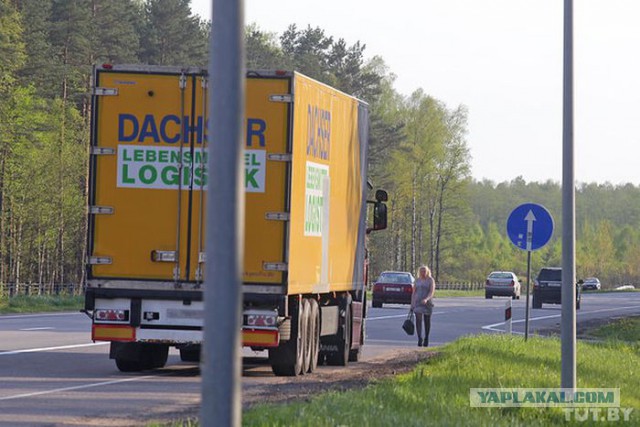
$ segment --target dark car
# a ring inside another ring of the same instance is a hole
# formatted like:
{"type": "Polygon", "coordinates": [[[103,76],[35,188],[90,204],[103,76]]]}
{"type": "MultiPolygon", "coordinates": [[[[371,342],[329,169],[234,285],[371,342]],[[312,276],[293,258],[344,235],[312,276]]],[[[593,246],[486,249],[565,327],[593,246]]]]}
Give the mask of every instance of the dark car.
{"type": "Polygon", "coordinates": [[[383,303],[389,303],[410,304],[415,280],[412,274],[408,272],[386,271],[381,273],[378,279],[373,286],[372,299],[372,307],[382,307],[383,303]]]}
{"type": "MultiPolygon", "coordinates": [[[[532,304],[532,308],[536,309],[541,308],[543,303],[561,304],[562,276],[562,268],[558,267],[543,267],[534,282],[532,304]]],[[[576,309],[580,309],[581,295],[581,289],[582,279],[576,285],[576,309]]]]}

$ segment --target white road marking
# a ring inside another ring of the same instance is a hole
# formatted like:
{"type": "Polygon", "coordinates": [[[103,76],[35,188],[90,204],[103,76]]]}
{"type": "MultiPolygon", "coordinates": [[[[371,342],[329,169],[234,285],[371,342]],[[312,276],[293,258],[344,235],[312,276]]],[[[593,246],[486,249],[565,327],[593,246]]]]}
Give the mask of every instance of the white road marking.
{"type": "MultiPolygon", "coordinates": [[[[615,311],[630,309],[636,309],[640,308],[640,304],[635,306],[631,306],[619,307],[604,309],[581,312],[577,312],[577,314],[587,315],[586,314],[615,311]]],[[[506,332],[502,329],[496,329],[497,326],[503,326],[506,322],[502,321],[504,322],[500,322],[488,325],[482,326],[482,329],[487,330],[499,332],[506,332]]],[[[561,313],[553,315],[530,318],[529,321],[541,320],[553,318],[557,318],[561,317],[561,313]]],[[[512,323],[524,323],[526,319],[519,319],[517,320],[512,320],[512,323]]]]}
{"type": "Polygon", "coordinates": [[[96,346],[100,346],[109,344],[109,342],[98,342],[96,343],[92,343],[72,345],[38,348],[17,350],[0,352],[0,356],[5,356],[21,354],[26,353],[31,353],[48,351],[63,350],[68,349],[89,347],[96,346]]]}
{"type": "Polygon", "coordinates": [[[80,315],[87,316],[82,313],[78,312],[63,312],[61,313],[49,313],[35,314],[13,315],[0,315],[0,320],[11,319],[21,319],[25,318],[44,317],[61,316],[80,315]]]}
{"type": "MultiPolygon", "coordinates": [[[[408,313],[407,311],[407,313],[400,315],[383,316],[375,317],[367,317],[366,320],[369,321],[378,320],[382,320],[396,318],[406,318],[408,313]]],[[[437,311],[432,313],[433,315],[438,314],[444,314],[447,312],[441,311],[437,311]]]]}
{"type": "Polygon", "coordinates": [[[52,330],[56,328],[52,327],[34,327],[36,328],[32,328],[20,329],[20,331],[31,331],[48,330],[52,330]]]}
{"type": "Polygon", "coordinates": [[[50,394],[84,389],[110,385],[128,382],[143,380],[160,376],[158,375],[149,375],[151,376],[135,377],[110,381],[82,385],[55,389],[15,395],[3,397],[0,397],[0,401],[3,401],[15,399],[32,397],[50,394]]]}

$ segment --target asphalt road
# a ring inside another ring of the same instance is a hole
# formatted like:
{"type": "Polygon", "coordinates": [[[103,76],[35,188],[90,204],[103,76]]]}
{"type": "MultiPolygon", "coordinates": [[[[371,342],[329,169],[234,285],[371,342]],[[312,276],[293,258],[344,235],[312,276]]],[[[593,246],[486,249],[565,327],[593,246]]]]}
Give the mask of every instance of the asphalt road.
{"type": "MultiPolygon", "coordinates": [[[[124,425],[141,424],[152,419],[167,419],[168,415],[192,412],[199,402],[200,378],[197,365],[180,362],[178,353],[172,350],[166,368],[137,375],[120,373],[108,356],[108,344],[89,342],[90,321],[84,314],[76,313],[0,316],[0,426],[83,425],[124,425]]],[[[485,299],[480,297],[437,298],[432,319],[431,345],[438,345],[449,342],[463,335],[482,333],[499,333],[504,329],[503,320],[506,298],[485,299]]],[[[407,311],[407,306],[391,305],[370,310],[367,325],[367,343],[363,356],[366,361],[403,348],[416,346],[415,337],[406,336],[400,327],[407,311]]],[[[578,322],[586,319],[614,317],[635,314],[640,316],[640,293],[626,294],[584,294],[582,308],[578,313],[578,322]]],[[[251,394],[254,389],[265,384],[284,384],[292,379],[277,378],[272,375],[262,353],[246,352],[243,380],[243,393],[251,394]]],[[[560,321],[560,306],[544,305],[542,309],[531,310],[531,332],[555,327],[560,321]]],[[[524,333],[524,299],[513,301],[513,333],[524,333]]]]}

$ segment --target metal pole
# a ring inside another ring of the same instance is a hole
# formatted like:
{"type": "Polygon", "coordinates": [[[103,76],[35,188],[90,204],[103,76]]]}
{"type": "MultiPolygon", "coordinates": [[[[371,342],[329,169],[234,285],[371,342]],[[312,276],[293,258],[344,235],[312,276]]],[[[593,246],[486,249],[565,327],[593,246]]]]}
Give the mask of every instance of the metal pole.
{"type": "Polygon", "coordinates": [[[573,97],[573,0],[564,0],[564,39],[563,126],[563,152],[562,221],[563,225],[562,256],[562,284],[561,353],[562,357],[561,370],[561,388],[576,389],[576,337],[575,278],[575,191],[574,168],[573,97]]]}
{"type": "Polygon", "coordinates": [[[527,251],[527,277],[526,296],[525,319],[525,341],[529,340],[528,339],[529,331],[530,303],[530,287],[531,265],[531,251],[527,251]]]}
{"type": "Polygon", "coordinates": [[[201,425],[206,426],[239,426],[241,422],[241,353],[240,329],[241,325],[241,264],[243,259],[244,193],[242,158],[243,141],[241,132],[244,114],[244,21],[242,0],[212,0],[212,19],[209,68],[211,87],[209,94],[210,112],[207,208],[206,237],[206,251],[207,255],[204,297],[204,341],[202,351],[202,384],[201,425]]]}

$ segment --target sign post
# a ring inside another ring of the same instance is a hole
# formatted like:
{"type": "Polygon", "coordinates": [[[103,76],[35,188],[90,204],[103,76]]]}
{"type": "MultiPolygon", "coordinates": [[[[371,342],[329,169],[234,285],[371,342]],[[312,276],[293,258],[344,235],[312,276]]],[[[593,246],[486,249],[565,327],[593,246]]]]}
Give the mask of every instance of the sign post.
{"type": "Polygon", "coordinates": [[[541,205],[530,203],[525,203],[515,208],[511,213],[507,221],[507,233],[510,240],[519,249],[527,251],[527,282],[526,297],[525,320],[525,342],[528,338],[529,328],[529,307],[530,293],[531,261],[531,252],[539,249],[546,245],[550,239],[553,233],[554,224],[553,219],[547,209],[541,205]]]}
{"type": "Polygon", "coordinates": [[[243,141],[244,93],[244,27],[243,0],[212,0],[212,20],[210,44],[209,74],[211,81],[209,94],[210,118],[208,145],[211,154],[208,159],[210,178],[207,195],[206,252],[207,256],[204,292],[204,340],[202,346],[202,400],[200,414],[201,425],[205,427],[220,426],[241,426],[241,320],[242,316],[241,277],[243,255],[244,229],[243,141]]]}
{"type": "Polygon", "coordinates": [[[512,307],[511,298],[509,298],[506,303],[505,312],[506,331],[508,334],[512,334],[512,307]]]}
{"type": "Polygon", "coordinates": [[[562,357],[561,366],[561,387],[575,389],[576,385],[576,293],[575,284],[576,280],[575,257],[575,184],[574,157],[574,135],[573,131],[574,121],[573,76],[573,0],[564,0],[564,37],[563,68],[563,170],[562,193],[562,221],[563,225],[562,238],[562,283],[561,296],[562,304],[561,327],[561,351],[562,357]]]}

